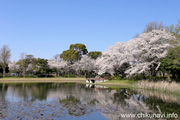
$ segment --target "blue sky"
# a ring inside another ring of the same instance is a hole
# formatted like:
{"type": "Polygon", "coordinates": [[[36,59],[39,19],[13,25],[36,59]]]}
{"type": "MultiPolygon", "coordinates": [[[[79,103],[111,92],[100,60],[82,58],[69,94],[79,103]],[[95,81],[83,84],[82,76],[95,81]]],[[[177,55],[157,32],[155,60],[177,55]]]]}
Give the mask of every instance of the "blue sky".
{"type": "Polygon", "coordinates": [[[108,47],[113,45],[119,41],[124,42],[132,39],[135,34],[143,31],[144,27],[148,22],[155,21],[163,21],[164,25],[176,24],[178,19],[180,19],[179,13],[180,9],[180,0],[0,0],[0,48],[5,44],[10,47],[12,56],[11,57],[12,61],[16,57],[18,60],[20,53],[25,52],[28,54],[32,54],[36,57],[51,59],[54,55],[59,54],[63,51],[68,49],[70,44],[79,43],[84,43],[87,47],[88,51],[105,51],[108,47]]]}

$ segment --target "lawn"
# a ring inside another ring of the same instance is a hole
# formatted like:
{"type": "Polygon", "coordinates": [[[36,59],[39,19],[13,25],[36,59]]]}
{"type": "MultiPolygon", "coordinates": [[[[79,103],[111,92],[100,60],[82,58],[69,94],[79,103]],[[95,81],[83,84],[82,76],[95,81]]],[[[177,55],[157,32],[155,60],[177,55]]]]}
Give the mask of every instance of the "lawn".
{"type": "MultiPolygon", "coordinates": [[[[8,83],[6,82],[10,83],[23,82],[74,82],[83,83],[90,84],[85,82],[86,78],[66,78],[60,77],[44,78],[18,78],[10,77],[6,77],[4,78],[0,78],[0,83],[8,83]]],[[[109,81],[101,83],[89,83],[92,84],[96,84],[110,86],[114,86],[129,87],[133,87],[134,84],[138,82],[131,80],[112,80],[110,81],[109,81]]]]}
{"type": "Polygon", "coordinates": [[[7,77],[3,78],[0,78],[0,83],[5,82],[83,82],[84,81],[85,83],[85,78],[66,78],[60,77],[46,78],[18,78],[7,77]]]}
{"type": "Polygon", "coordinates": [[[134,86],[137,82],[138,81],[130,80],[110,80],[112,81],[108,81],[101,83],[97,83],[95,84],[108,85],[109,86],[110,85],[115,86],[128,87],[134,87],[134,86]]]}

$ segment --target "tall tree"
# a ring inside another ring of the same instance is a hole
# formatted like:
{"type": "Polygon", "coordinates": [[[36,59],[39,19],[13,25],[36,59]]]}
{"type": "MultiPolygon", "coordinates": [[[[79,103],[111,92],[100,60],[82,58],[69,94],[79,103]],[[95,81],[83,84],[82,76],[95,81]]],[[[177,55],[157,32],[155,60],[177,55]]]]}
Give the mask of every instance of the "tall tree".
{"type": "Polygon", "coordinates": [[[145,73],[143,72],[150,72],[151,76],[155,76],[157,72],[160,65],[160,59],[166,56],[167,50],[168,48],[172,46],[170,43],[172,41],[176,38],[169,33],[164,30],[154,30],[151,32],[141,34],[139,38],[136,38],[129,41],[125,43],[118,42],[113,46],[103,53],[103,55],[96,60],[96,65],[97,65],[99,69],[98,73],[101,74],[107,72],[111,73],[112,75],[114,72],[114,67],[123,65],[123,63],[130,63],[130,67],[127,69],[125,73],[129,75],[145,73]]]}
{"type": "Polygon", "coordinates": [[[17,73],[19,69],[19,65],[17,65],[17,63],[15,59],[14,60],[14,61],[8,63],[9,70],[12,72],[17,73]]]}
{"type": "Polygon", "coordinates": [[[50,66],[51,69],[55,68],[57,72],[57,74],[59,76],[60,72],[64,72],[64,70],[67,65],[67,62],[62,59],[60,59],[59,57],[55,57],[55,59],[48,60],[48,64],[50,66]],[[57,59],[58,58],[58,59],[57,59]]]}
{"type": "Polygon", "coordinates": [[[93,59],[96,59],[102,55],[102,52],[98,51],[92,51],[87,54],[87,55],[93,59]]]}
{"type": "Polygon", "coordinates": [[[155,21],[152,22],[148,23],[145,27],[144,31],[145,33],[150,32],[153,30],[162,30],[166,28],[165,24],[164,26],[162,22],[159,23],[155,21]]]}
{"type": "MultiPolygon", "coordinates": [[[[180,40],[180,20],[177,21],[179,22],[175,25],[173,25],[173,24],[168,27],[167,26],[167,30],[175,36],[178,41],[179,44],[180,40]]],[[[177,44],[176,40],[175,42],[174,40],[173,44],[177,44]]]]}
{"type": "Polygon", "coordinates": [[[9,61],[11,55],[9,47],[6,45],[5,45],[1,48],[0,53],[0,62],[3,69],[3,77],[5,77],[5,72],[6,74],[5,70],[9,61]]]}
{"type": "Polygon", "coordinates": [[[88,53],[88,52],[85,45],[83,44],[71,44],[69,48],[69,50],[63,51],[63,53],[59,56],[64,60],[72,63],[81,59],[82,56],[88,53]]]}
{"type": "Polygon", "coordinates": [[[20,54],[20,59],[17,63],[19,66],[19,68],[23,76],[24,78],[25,76],[26,70],[28,66],[28,64],[26,62],[26,58],[27,54],[24,52],[20,54]]]}
{"type": "Polygon", "coordinates": [[[77,43],[79,44],[72,44],[70,45],[70,49],[75,50],[78,54],[81,59],[81,56],[87,54],[88,52],[88,50],[87,50],[85,45],[83,44],[77,43]]]}
{"type": "Polygon", "coordinates": [[[176,79],[177,81],[179,80],[180,82],[180,46],[176,46],[178,47],[171,48],[169,49],[166,57],[161,59],[161,66],[160,66],[162,70],[164,70],[169,73],[172,74],[173,79],[176,79]]]}
{"type": "Polygon", "coordinates": [[[85,71],[85,73],[88,73],[94,70],[96,70],[95,61],[95,60],[86,55],[82,56],[82,57],[80,61],[78,61],[72,65],[73,69],[78,73],[80,73],[81,70],[85,71]]]}
{"type": "Polygon", "coordinates": [[[35,70],[36,68],[36,73],[43,75],[47,75],[47,73],[48,73],[50,69],[49,68],[48,61],[49,60],[45,59],[38,58],[37,60],[36,58],[36,63],[35,70]]]}
{"type": "Polygon", "coordinates": [[[80,58],[78,54],[75,50],[71,49],[64,51],[63,52],[60,56],[63,60],[73,63],[75,61],[79,60],[80,58]]]}

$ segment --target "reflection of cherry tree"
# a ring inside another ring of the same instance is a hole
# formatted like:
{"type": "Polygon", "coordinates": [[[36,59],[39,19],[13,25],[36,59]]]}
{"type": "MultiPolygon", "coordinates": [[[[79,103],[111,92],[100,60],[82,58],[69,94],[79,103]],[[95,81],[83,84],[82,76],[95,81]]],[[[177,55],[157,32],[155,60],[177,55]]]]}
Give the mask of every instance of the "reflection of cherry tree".
{"type": "Polygon", "coordinates": [[[172,35],[164,30],[154,30],[151,32],[141,34],[138,38],[135,38],[127,42],[123,43],[119,42],[117,43],[113,46],[109,47],[109,49],[103,53],[102,57],[98,58],[96,62],[96,66],[97,65],[99,69],[98,73],[101,74],[105,72],[114,73],[114,67],[116,66],[120,66],[124,63],[130,63],[131,65],[127,71],[125,72],[130,75],[138,73],[142,73],[148,71],[152,71],[152,75],[154,75],[157,71],[160,65],[160,59],[166,56],[167,48],[171,47],[170,42],[175,39],[172,35]]]}
{"type": "MultiPolygon", "coordinates": [[[[150,99],[149,97],[145,97],[141,95],[136,93],[132,90],[120,88],[116,90],[115,89],[101,88],[101,87],[90,89],[85,87],[85,85],[72,83],[53,83],[45,84],[36,83],[32,84],[10,84],[3,89],[3,86],[0,87],[5,94],[0,93],[6,102],[7,103],[14,103],[11,101],[15,101],[20,103],[19,105],[20,109],[24,109],[23,107],[24,105],[20,105],[22,100],[25,105],[30,99],[33,102],[29,105],[28,112],[31,112],[32,105],[31,104],[34,104],[34,109],[39,110],[35,103],[37,103],[42,107],[39,103],[43,104],[54,113],[56,111],[53,111],[54,106],[60,106],[68,110],[68,113],[74,116],[81,116],[85,115],[90,114],[97,111],[102,113],[106,118],[111,119],[121,119],[121,114],[127,114],[134,113],[132,114],[143,113],[158,113],[158,110],[168,112],[170,112],[166,109],[164,110],[163,106],[168,106],[170,103],[161,102],[157,99],[150,99]],[[51,104],[48,104],[48,100],[52,102],[51,104]],[[52,103],[56,105],[50,106],[52,103]],[[14,97],[8,97],[7,95],[12,96],[14,97]],[[59,104],[60,101],[60,105],[59,104]]],[[[172,105],[177,107],[171,107],[171,110],[175,111],[178,106],[176,103],[172,105]]],[[[13,109],[14,106],[8,105],[8,109],[13,109]]],[[[16,104],[13,105],[17,107],[16,104]]],[[[12,112],[17,112],[16,110],[12,112]]]]}
{"type": "Polygon", "coordinates": [[[68,109],[68,113],[71,115],[77,116],[81,116],[86,114],[90,114],[90,110],[91,112],[93,108],[89,106],[88,105],[83,103],[78,99],[73,96],[69,95],[71,96],[67,96],[67,98],[65,99],[60,100],[60,103],[64,106],[62,107],[66,107],[68,109]]]}
{"type": "MultiPolygon", "coordinates": [[[[143,96],[138,95],[134,95],[134,94],[130,92],[130,93],[125,89],[121,89],[119,93],[115,90],[103,89],[99,88],[91,89],[85,89],[81,86],[79,85],[75,85],[75,87],[58,87],[56,92],[52,90],[49,91],[48,97],[51,98],[59,99],[61,101],[65,101],[66,99],[66,103],[73,101],[71,100],[75,101],[74,103],[78,104],[80,101],[81,105],[80,106],[84,104],[85,105],[87,105],[93,103],[93,105],[98,111],[102,112],[103,115],[109,119],[120,119],[120,114],[133,113],[135,114],[141,112],[147,112],[145,113],[155,112],[155,110],[151,110],[148,105],[143,102],[142,97],[143,96]],[[116,99],[115,97],[116,94],[116,99]],[[72,98],[74,99],[69,99],[72,98]]],[[[77,111],[74,111],[75,115],[77,111]]],[[[77,107],[78,107],[78,105],[74,105],[77,107]]]]}

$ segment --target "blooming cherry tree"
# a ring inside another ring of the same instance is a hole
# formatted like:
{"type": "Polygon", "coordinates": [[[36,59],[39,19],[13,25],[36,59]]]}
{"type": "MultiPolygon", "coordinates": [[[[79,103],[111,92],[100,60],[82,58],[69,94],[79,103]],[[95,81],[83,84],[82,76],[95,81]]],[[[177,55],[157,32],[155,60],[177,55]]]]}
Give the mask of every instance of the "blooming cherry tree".
{"type": "Polygon", "coordinates": [[[19,69],[19,65],[15,64],[17,63],[15,59],[14,61],[8,63],[9,70],[13,72],[17,72],[19,69]]]}
{"type": "Polygon", "coordinates": [[[80,72],[80,70],[84,70],[85,71],[90,72],[94,70],[96,70],[95,64],[95,60],[86,55],[82,56],[82,57],[80,61],[78,61],[72,65],[72,67],[76,72],[80,72]]]}
{"type": "Polygon", "coordinates": [[[170,42],[176,39],[169,33],[164,30],[153,30],[152,32],[144,33],[139,36],[139,38],[135,38],[127,42],[123,43],[119,42],[117,43],[113,46],[109,47],[109,49],[105,51],[101,57],[97,59],[96,64],[98,66],[99,70],[98,69],[98,74],[101,74],[105,72],[108,72],[112,74],[114,73],[114,67],[120,66],[124,63],[130,63],[130,68],[125,72],[130,75],[138,73],[138,74],[143,73],[150,70],[150,71],[154,72],[154,75],[156,73],[160,65],[160,59],[166,56],[167,50],[171,46],[170,42]]]}
{"type": "Polygon", "coordinates": [[[67,66],[67,62],[60,58],[56,58],[54,59],[48,60],[48,64],[50,67],[51,68],[55,68],[57,71],[59,76],[59,72],[67,66]]]}

